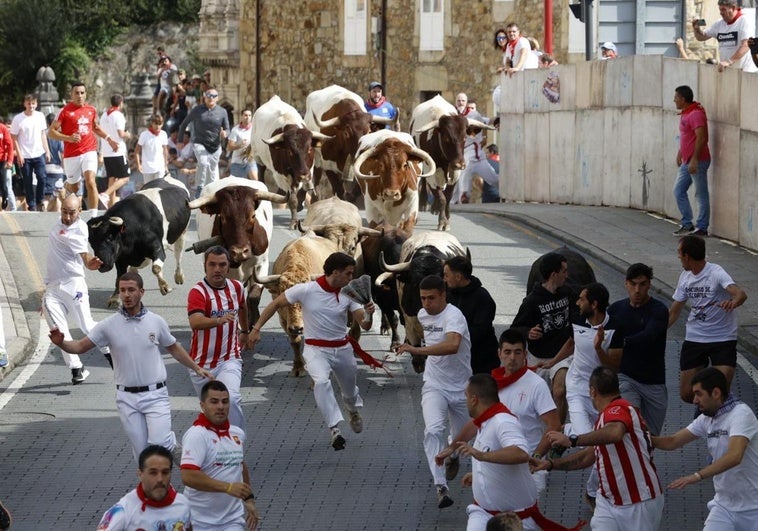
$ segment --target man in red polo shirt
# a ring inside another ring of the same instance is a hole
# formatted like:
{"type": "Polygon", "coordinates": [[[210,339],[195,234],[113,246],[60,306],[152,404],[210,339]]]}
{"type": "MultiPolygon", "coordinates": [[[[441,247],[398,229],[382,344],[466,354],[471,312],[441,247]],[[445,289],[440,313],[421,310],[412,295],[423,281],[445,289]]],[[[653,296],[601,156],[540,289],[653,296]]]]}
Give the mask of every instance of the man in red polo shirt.
{"type": "MultiPolygon", "coordinates": [[[[97,142],[95,135],[105,140],[115,154],[118,149],[118,142],[107,134],[99,125],[95,107],[86,103],[86,88],[82,82],[73,82],[71,92],[71,100],[60,112],[57,118],[50,126],[48,133],[53,140],[60,140],[64,142],[64,170],[67,177],[65,185],[66,192],[78,194],[80,181],[84,178],[87,194],[86,200],[88,209],[96,210],[98,205],[98,193],[95,179],[98,162],[97,157],[97,142]]],[[[104,152],[104,156],[112,155],[104,152]]]]}

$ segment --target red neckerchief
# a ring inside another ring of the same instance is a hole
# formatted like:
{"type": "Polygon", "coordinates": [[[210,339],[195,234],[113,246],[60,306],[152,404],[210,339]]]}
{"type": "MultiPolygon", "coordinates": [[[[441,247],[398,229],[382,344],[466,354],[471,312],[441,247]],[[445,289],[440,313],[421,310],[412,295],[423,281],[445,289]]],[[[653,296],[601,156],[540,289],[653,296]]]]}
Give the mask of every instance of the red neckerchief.
{"type": "Polygon", "coordinates": [[[116,107],[112,107],[107,110],[107,115],[111,115],[114,112],[118,110],[118,109],[117,105],[116,107]]]}
{"type": "Polygon", "coordinates": [[[155,136],[159,136],[161,129],[159,129],[156,131],[153,130],[151,126],[150,128],[147,129],[155,136]]]}
{"type": "Polygon", "coordinates": [[[510,375],[505,375],[505,367],[500,367],[496,368],[491,371],[491,374],[496,381],[499,390],[500,390],[514,383],[522,377],[527,372],[528,368],[526,364],[522,369],[510,375]]]}
{"type": "Polygon", "coordinates": [[[494,404],[481,414],[473,420],[473,422],[479,429],[483,423],[498,414],[502,413],[513,414],[502,402],[498,402],[494,404]]]}
{"type": "Polygon", "coordinates": [[[148,498],[145,494],[141,482],[137,487],[136,492],[139,498],[142,502],[141,510],[144,512],[147,506],[158,508],[166,507],[172,504],[175,500],[177,493],[171,484],[169,485],[167,493],[163,500],[159,501],[155,501],[148,498]]]}
{"type": "Polygon", "coordinates": [[[694,101],[690,104],[678,114],[682,115],[682,116],[698,110],[705,112],[705,110],[699,102],[694,101]]]}
{"type": "Polygon", "coordinates": [[[339,302],[339,293],[342,288],[335,288],[330,285],[326,279],[326,275],[322,275],[316,279],[317,284],[325,291],[330,293],[334,293],[339,302]]]}
{"type": "MultiPolygon", "coordinates": [[[[506,46],[506,50],[510,49],[511,57],[512,62],[515,54],[515,47],[519,40],[519,38],[515,38],[517,39],[509,40],[506,46]]],[[[511,65],[514,66],[516,65],[511,65]]]]}
{"type": "Polygon", "coordinates": [[[727,24],[731,25],[733,24],[742,16],[742,12],[741,8],[738,8],[737,13],[732,21],[727,24]]]}
{"type": "Polygon", "coordinates": [[[464,111],[462,112],[459,111],[459,115],[464,116],[465,116],[470,113],[471,109],[467,105],[464,111]]]}
{"type": "MultiPolygon", "coordinates": [[[[586,524],[585,520],[579,520],[574,527],[568,528],[547,518],[540,513],[537,501],[533,506],[519,511],[514,511],[520,520],[524,520],[528,518],[532,518],[542,531],[581,531],[586,524]]],[[[489,510],[483,507],[474,499],[474,504],[478,506],[494,517],[502,512],[489,510]]]]}
{"type": "Polygon", "coordinates": [[[383,95],[377,103],[372,103],[371,100],[367,100],[366,103],[366,107],[371,109],[375,109],[380,107],[381,105],[385,103],[386,99],[383,95]]]}
{"type": "Polygon", "coordinates": [[[252,124],[253,123],[251,123],[246,126],[244,126],[240,123],[238,126],[239,128],[243,130],[247,130],[251,128],[252,124]]]}
{"type": "Polygon", "coordinates": [[[194,420],[193,426],[200,426],[204,427],[209,430],[215,432],[219,438],[226,437],[231,438],[229,431],[230,427],[230,423],[227,418],[224,424],[219,426],[212,424],[203,413],[200,413],[195,421],[194,420]]]}

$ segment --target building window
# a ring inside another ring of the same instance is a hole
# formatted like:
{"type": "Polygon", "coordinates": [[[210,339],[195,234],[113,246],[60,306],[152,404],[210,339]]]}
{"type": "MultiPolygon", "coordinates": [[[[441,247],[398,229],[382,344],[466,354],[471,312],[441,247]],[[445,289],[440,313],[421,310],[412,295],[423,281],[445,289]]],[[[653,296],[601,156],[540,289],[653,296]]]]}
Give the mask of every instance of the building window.
{"type": "Polygon", "coordinates": [[[420,50],[433,51],[442,51],[444,48],[444,23],[443,0],[421,0],[421,6],[419,32],[420,36],[420,50]]]}
{"type": "Polygon", "coordinates": [[[368,0],[344,0],[344,11],[345,15],[344,32],[344,51],[345,55],[365,55],[367,50],[367,6],[368,0]]]}

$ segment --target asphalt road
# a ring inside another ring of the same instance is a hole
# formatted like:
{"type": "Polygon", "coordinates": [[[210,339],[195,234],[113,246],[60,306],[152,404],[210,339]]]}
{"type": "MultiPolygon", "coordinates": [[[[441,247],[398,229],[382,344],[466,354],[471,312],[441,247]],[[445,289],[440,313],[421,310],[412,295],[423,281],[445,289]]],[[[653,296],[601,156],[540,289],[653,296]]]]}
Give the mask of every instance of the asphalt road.
{"type": "MultiPolygon", "coordinates": [[[[275,319],[270,320],[254,353],[246,352],[242,393],[249,431],[246,452],[264,530],[459,530],[466,527],[465,505],[471,501],[470,490],[451,482],[452,508],[438,510],[422,447],[423,425],[420,408],[421,377],[412,372],[408,358],[391,364],[393,378],[360,366],[359,383],[364,401],[364,432],[356,436],[346,429],[347,450],[335,453],[328,444],[328,432],[315,407],[307,378],[290,379],[291,350],[275,319]]],[[[0,391],[11,399],[0,410],[0,497],[14,513],[16,530],[94,530],[103,512],[136,484],[136,465],[116,414],[111,370],[97,351],[83,358],[92,374],[83,385],[72,387],[69,373],[56,349],[50,350],[38,312],[46,252],[46,234],[54,214],[14,214],[5,221],[17,236],[3,236],[3,245],[17,283],[29,326],[39,343],[37,353],[0,384],[0,391]]],[[[534,259],[560,243],[495,215],[454,214],[452,232],[471,250],[476,274],[496,299],[498,310],[495,325],[498,333],[509,325],[521,301],[529,268],[534,259]]],[[[185,311],[188,289],[202,277],[201,259],[188,253],[183,263],[187,283],[162,297],[150,270],[143,270],[147,292],[143,303],[167,319],[176,337],[186,346],[191,338],[185,311]]],[[[551,475],[541,503],[544,513],[569,525],[590,514],[580,500],[586,472],[557,472],[551,475]]],[[[713,489],[707,481],[683,491],[667,492],[663,530],[700,530],[713,489]]],[[[180,438],[199,410],[186,370],[166,355],[175,431],[180,438]]],[[[665,432],[680,428],[692,418],[693,406],[683,407],[678,398],[678,353],[683,330],[671,330],[667,359],[670,404],[665,432]]],[[[664,484],[704,463],[707,457],[704,444],[695,443],[684,451],[656,454],[658,470],[664,484]]],[[[94,318],[100,320],[112,312],[103,307],[113,288],[114,274],[87,273],[94,318]]],[[[612,301],[625,295],[622,275],[600,263],[591,261],[599,280],[609,287],[612,301]]],[[[271,262],[282,246],[298,234],[286,229],[287,212],[276,210],[271,262]]],[[[390,339],[374,330],[361,338],[363,346],[380,358],[385,355],[390,339]]],[[[756,385],[740,368],[734,390],[755,409],[756,385]]],[[[436,217],[423,213],[417,230],[432,230],[436,225],[436,217]]],[[[166,271],[173,272],[173,257],[167,258],[166,271]]],[[[180,487],[179,473],[174,473],[174,485],[180,487]]],[[[192,229],[189,240],[197,239],[192,229]]]]}

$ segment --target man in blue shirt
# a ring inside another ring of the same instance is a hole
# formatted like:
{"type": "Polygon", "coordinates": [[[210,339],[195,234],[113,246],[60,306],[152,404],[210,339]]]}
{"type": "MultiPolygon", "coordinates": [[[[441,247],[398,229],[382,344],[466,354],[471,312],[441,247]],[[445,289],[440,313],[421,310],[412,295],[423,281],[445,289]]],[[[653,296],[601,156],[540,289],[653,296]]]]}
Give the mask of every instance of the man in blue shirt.
{"type": "MultiPolygon", "coordinates": [[[[395,119],[394,128],[395,131],[400,131],[400,126],[398,116],[398,110],[387,100],[383,94],[383,87],[381,83],[374,81],[369,84],[369,97],[365,104],[366,111],[374,115],[384,118],[395,119]]],[[[381,126],[372,124],[372,131],[381,126]]],[[[390,125],[386,125],[385,128],[390,129],[390,125]]]]}

